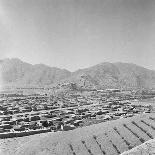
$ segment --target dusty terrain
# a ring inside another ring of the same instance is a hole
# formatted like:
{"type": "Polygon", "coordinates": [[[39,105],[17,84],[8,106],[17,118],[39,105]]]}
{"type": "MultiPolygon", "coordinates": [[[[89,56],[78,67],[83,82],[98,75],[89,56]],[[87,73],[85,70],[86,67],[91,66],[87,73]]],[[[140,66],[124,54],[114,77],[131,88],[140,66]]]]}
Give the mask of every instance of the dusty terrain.
{"type": "Polygon", "coordinates": [[[86,127],[76,129],[71,131],[51,133],[47,133],[25,137],[22,137],[10,139],[0,139],[0,145],[1,155],[46,155],[50,154],[55,155],[102,155],[115,155],[120,154],[137,146],[151,139],[155,138],[155,114],[142,114],[144,115],[137,116],[130,118],[117,120],[93,125],[86,127]]]}
{"type": "Polygon", "coordinates": [[[150,155],[155,154],[155,139],[151,139],[153,140],[150,140],[141,145],[134,148],[121,154],[122,155],[134,155],[132,154],[137,155],[150,155]]]}

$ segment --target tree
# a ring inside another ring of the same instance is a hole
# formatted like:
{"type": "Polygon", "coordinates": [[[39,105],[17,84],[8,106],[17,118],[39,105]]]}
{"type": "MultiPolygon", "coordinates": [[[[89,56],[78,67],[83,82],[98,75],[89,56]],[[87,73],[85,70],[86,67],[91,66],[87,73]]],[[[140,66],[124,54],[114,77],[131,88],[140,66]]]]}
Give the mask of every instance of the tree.
{"type": "Polygon", "coordinates": [[[47,127],[49,126],[49,123],[46,121],[45,120],[42,124],[42,126],[47,127]]]}

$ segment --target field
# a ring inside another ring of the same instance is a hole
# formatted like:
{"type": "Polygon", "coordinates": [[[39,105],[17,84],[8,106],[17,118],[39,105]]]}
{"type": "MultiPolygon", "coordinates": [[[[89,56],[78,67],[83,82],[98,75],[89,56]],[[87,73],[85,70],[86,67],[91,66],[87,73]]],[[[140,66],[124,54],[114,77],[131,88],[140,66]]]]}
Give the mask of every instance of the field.
{"type": "Polygon", "coordinates": [[[117,155],[122,153],[142,144],[147,141],[155,138],[155,113],[150,114],[144,114],[137,116],[129,118],[106,122],[76,129],[72,131],[61,132],[51,133],[45,133],[26,137],[22,137],[9,139],[0,139],[0,147],[1,151],[0,154],[5,155],[12,155],[10,154],[19,155],[77,155],[117,155]]]}

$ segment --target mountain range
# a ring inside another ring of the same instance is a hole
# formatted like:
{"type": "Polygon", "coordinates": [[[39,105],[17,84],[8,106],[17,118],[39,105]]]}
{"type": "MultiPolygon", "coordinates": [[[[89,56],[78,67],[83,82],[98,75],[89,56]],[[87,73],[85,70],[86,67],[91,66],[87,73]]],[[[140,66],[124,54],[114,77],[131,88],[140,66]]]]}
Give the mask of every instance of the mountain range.
{"type": "Polygon", "coordinates": [[[141,88],[155,88],[155,71],[147,69],[143,67],[130,63],[123,63],[119,62],[115,63],[104,62],[88,68],[78,70],[74,72],[71,72],[67,70],[54,67],[50,67],[43,64],[32,65],[28,63],[24,62],[19,59],[14,58],[12,59],[4,59],[0,61],[1,71],[1,77],[4,85],[15,86],[52,86],[57,85],[55,86],[60,86],[64,85],[68,83],[75,83],[78,87],[87,88],[99,88],[97,89],[106,88],[120,88],[127,89],[132,88],[130,89],[141,88]]]}

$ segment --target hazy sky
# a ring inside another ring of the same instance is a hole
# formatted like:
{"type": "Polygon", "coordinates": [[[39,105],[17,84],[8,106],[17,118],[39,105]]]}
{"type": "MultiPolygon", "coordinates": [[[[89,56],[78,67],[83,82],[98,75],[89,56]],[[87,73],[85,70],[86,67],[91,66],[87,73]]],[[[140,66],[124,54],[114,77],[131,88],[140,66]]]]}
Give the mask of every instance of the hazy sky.
{"type": "Polygon", "coordinates": [[[119,61],[124,62],[131,62],[151,69],[155,69],[155,0],[0,0],[0,58],[11,57],[17,57],[24,61],[34,64],[39,63],[43,63],[51,66],[55,66],[68,69],[72,71],[99,63],[104,62],[115,62],[119,61]]]}

